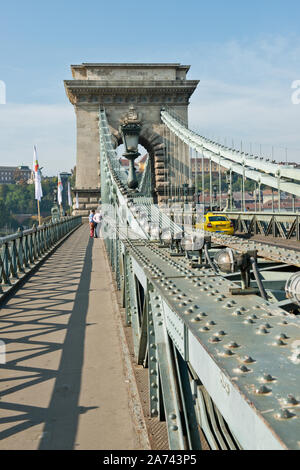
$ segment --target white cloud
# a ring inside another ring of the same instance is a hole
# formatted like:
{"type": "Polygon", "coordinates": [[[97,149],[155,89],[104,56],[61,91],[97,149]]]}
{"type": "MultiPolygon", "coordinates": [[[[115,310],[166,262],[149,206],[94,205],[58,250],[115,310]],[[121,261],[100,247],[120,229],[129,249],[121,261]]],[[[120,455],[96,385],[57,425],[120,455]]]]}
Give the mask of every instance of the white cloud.
{"type": "Polygon", "coordinates": [[[233,138],[236,146],[240,146],[241,139],[245,150],[259,152],[262,143],[262,153],[272,157],[272,146],[274,159],[285,160],[287,147],[289,160],[300,162],[300,142],[299,129],[300,107],[292,104],[292,82],[300,77],[299,62],[300,52],[299,43],[293,39],[275,37],[262,40],[250,45],[233,42],[221,45],[213,45],[208,49],[202,49],[202,55],[203,65],[198,67],[201,82],[192,100],[190,108],[190,124],[198,128],[203,135],[208,134],[209,138],[219,138],[222,143],[231,144],[233,138]]]}
{"type": "MultiPolygon", "coordinates": [[[[262,144],[262,151],[269,156],[274,146],[274,157],[279,160],[285,159],[285,147],[288,147],[288,159],[300,162],[300,137],[299,133],[300,105],[293,105],[291,99],[293,91],[291,87],[293,80],[300,80],[299,60],[300,56],[300,42],[298,37],[283,38],[279,36],[269,36],[252,43],[233,41],[222,44],[197,44],[184,54],[181,62],[187,60],[192,64],[190,78],[200,78],[201,82],[191,101],[190,112],[190,123],[199,129],[202,134],[219,139],[231,145],[232,138],[237,146],[242,139],[245,150],[250,151],[250,142],[253,151],[259,152],[261,148],[257,144],[262,144]]],[[[58,170],[69,170],[75,165],[76,155],[76,119],[72,104],[67,103],[54,105],[40,104],[8,104],[0,106],[0,164],[26,164],[31,165],[33,144],[37,144],[40,163],[44,168],[44,173],[50,175],[56,174],[58,170]]]]}
{"type": "Polygon", "coordinates": [[[0,165],[15,165],[22,164],[32,166],[33,145],[36,144],[38,149],[38,156],[40,165],[44,168],[43,173],[46,175],[55,175],[59,171],[68,171],[75,165],[76,153],[76,138],[75,115],[72,105],[37,105],[15,104],[8,104],[0,106],[0,165]]]}

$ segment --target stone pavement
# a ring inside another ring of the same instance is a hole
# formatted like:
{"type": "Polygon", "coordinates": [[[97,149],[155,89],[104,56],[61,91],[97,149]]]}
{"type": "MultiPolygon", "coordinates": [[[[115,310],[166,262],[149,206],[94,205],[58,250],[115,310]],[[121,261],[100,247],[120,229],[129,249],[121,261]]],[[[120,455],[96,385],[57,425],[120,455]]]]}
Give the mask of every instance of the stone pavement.
{"type": "Polygon", "coordinates": [[[102,240],[88,238],[88,225],[83,225],[73,233],[0,310],[0,339],[6,342],[6,365],[0,365],[0,449],[141,449],[141,436],[135,425],[132,410],[139,405],[133,404],[121,350],[116,299],[102,240]]]}

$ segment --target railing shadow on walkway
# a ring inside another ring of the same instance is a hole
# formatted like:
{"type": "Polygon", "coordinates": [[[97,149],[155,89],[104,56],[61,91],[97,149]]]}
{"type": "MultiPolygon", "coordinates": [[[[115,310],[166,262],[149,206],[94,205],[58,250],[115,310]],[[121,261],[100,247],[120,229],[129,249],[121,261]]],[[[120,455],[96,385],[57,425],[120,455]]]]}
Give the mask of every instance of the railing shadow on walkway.
{"type": "MultiPolygon", "coordinates": [[[[17,292],[12,306],[8,301],[5,307],[5,313],[0,318],[0,324],[9,323],[0,329],[0,333],[7,346],[11,343],[24,345],[24,349],[14,351],[8,350],[8,362],[4,365],[0,365],[0,371],[8,370],[8,378],[0,377],[0,383],[24,380],[19,384],[2,390],[0,405],[1,414],[0,423],[4,425],[9,423],[13,426],[0,432],[0,441],[44,422],[44,427],[38,449],[74,449],[79,415],[97,407],[78,407],[84,354],[85,332],[87,326],[86,319],[88,308],[92,266],[92,254],[93,240],[90,239],[84,254],[81,250],[80,257],[84,263],[71,260],[65,264],[58,262],[56,276],[50,276],[40,273],[41,286],[28,288],[30,293],[27,299],[23,298],[18,303],[17,292]],[[55,383],[49,403],[48,408],[14,402],[4,401],[4,397],[19,391],[33,387],[55,378],[55,383]],[[58,370],[45,369],[28,365],[22,366],[21,362],[36,358],[61,350],[61,355],[58,370]],[[42,291],[47,292],[47,283],[53,283],[58,273],[63,275],[62,282],[52,287],[47,298],[50,303],[44,308],[39,307],[35,310],[33,303],[38,300],[38,296],[42,291]],[[40,336],[59,331],[67,330],[63,343],[42,341],[40,336]],[[63,317],[69,315],[69,322],[65,324],[51,323],[51,318],[63,317]],[[9,362],[9,355],[15,352],[25,354],[9,362]],[[69,299],[75,291],[71,289],[81,275],[78,283],[74,300],[69,299]],[[15,339],[11,339],[9,335],[14,332],[26,334],[15,339]],[[8,312],[15,308],[20,311],[16,314],[8,312]],[[3,410],[7,410],[10,415],[3,417],[3,410]],[[10,371],[15,371],[17,376],[11,377],[10,371]],[[27,321],[26,316],[38,318],[27,321]],[[70,306],[71,301],[73,305],[69,310],[64,308],[70,306]],[[82,271],[80,276],[79,270],[82,265],[82,271]]],[[[22,289],[27,289],[26,283],[22,289]]]]}

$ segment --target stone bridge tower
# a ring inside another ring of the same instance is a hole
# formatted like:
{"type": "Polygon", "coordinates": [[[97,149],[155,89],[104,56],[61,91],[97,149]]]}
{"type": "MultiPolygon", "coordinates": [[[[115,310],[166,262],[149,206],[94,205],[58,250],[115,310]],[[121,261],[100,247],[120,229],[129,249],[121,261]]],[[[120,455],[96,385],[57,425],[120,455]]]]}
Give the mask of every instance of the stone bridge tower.
{"type": "Polygon", "coordinates": [[[105,107],[111,131],[115,139],[115,147],[122,143],[119,128],[121,118],[128,110],[129,106],[133,105],[142,116],[142,130],[139,143],[145,147],[151,159],[153,180],[153,194],[159,199],[167,182],[164,167],[164,153],[163,126],[160,116],[161,108],[166,105],[171,108],[187,123],[189,99],[199,82],[194,80],[187,80],[186,76],[190,67],[176,63],[135,64],[131,63],[112,64],[108,63],[85,63],[71,66],[73,80],[68,80],[64,82],[67,95],[74,106],[77,120],[76,190],[79,196],[80,208],[75,213],[85,216],[90,208],[97,206],[100,195],[100,153],[98,122],[99,106],[105,107]]]}

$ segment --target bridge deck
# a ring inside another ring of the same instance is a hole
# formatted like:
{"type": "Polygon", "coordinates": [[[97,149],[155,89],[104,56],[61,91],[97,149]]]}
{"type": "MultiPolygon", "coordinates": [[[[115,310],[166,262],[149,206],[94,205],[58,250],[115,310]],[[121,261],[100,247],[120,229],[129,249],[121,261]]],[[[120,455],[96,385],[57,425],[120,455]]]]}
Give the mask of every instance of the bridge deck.
{"type": "Polygon", "coordinates": [[[139,432],[135,428],[131,409],[132,403],[121,351],[116,312],[117,306],[113,292],[110,271],[106,258],[102,240],[89,240],[87,225],[83,225],[71,236],[1,309],[0,318],[0,338],[5,341],[7,349],[7,364],[0,366],[0,449],[141,449],[139,432]]]}

